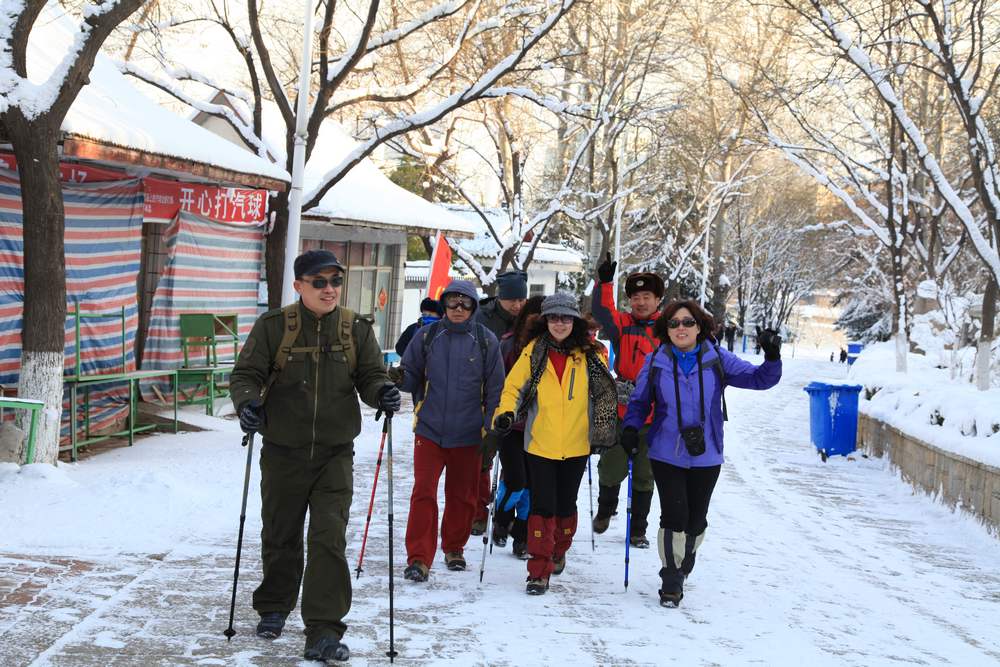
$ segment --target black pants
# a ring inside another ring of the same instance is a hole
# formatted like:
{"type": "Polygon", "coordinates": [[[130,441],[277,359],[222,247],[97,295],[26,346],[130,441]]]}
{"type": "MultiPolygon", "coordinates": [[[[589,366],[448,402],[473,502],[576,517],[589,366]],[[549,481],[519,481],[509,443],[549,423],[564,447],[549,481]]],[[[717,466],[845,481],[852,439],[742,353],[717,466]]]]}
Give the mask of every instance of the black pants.
{"type": "Polygon", "coordinates": [[[661,511],[660,528],[676,532],[685,532],[692,535],[699,535],[704,532],[707,526],[707,513],[711,497],[720,473],[721,465],[706,467],[682,468],[663,462],[651,459],[651,465],[660,501],[661,511]]]}
{"type": "Polygon", "coordinates": [[[528,484],[527,480],[526,455],[524,448],[524,432],[519,430],[512,430],[502,438],[499,449],[499,455],[502,467],[505,487],[512,492],[524,489],[528,484]]]}
{"type": "Polygon", "coordinates": [[[576,501],[588,457],[583,456],[560,460],[545,458],[528,453],[527,458],[528,476],[530,480],[531,506],[530,513],[544,518],[555,517],[569,517],[575,515],[577,511],[576,501]]]}

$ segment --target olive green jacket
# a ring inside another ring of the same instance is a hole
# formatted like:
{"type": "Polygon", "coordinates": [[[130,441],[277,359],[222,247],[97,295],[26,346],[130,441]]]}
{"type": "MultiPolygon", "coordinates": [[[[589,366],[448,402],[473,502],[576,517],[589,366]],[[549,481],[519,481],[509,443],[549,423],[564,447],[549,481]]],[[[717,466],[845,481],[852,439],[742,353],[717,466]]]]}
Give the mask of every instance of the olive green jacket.
{"type": "MultiPolygon", "coordinates": [[[[340,445],[352,441],[361,431],[361,416],[358,395],[368,406],[377,407],[379,390],[389,381],[383,364],[381,352],[371,325],[356,316],[352,330],[358,360],[353,377],[349,374],[346,354],[340,351],[294,353],[269,389],[264,406],[266,421],[260,432],[264,439],[275,444],[293,448],[340,445]]],[[[272,309],[257,319],[241,351],[231,374],[230,394],[237,413],[249,401],[260,397],[284,333],[284,317],[281,309],[272,309]]],[[[337,329],[342,311],[341,307],[320,318],[300,304],[301,328],[293,347],[338,345],[337,329]]]]}

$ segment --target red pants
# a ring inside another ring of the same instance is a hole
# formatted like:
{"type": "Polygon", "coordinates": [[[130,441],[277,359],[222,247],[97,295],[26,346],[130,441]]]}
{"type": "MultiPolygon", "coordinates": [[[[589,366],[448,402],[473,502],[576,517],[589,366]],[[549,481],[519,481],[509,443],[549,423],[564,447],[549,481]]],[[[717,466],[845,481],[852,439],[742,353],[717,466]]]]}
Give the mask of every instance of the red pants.
{"type": "Polygon", "coordinates": [[[481,472],[478,482],[478,490],[476,502],[476,508],[474,520],[486,522],[488,520],[489,510],[488,506],[492,501],[492,487],[491,472],[492,466],[481,472]]]}
{"type": "Polygon", "coordinates": [[[443,552],[462,552],[471,532],[471,526],[475,513],[480,473],[481,457],[478,446],[444,448],[417,434],[413,456],[414,480],[405,539],[408,565],[418,560],[430,568],[437,544],[438,522],[437,494],[441,472],[445,471],[445,503],[441,527],[441,548],[443,552]]]}

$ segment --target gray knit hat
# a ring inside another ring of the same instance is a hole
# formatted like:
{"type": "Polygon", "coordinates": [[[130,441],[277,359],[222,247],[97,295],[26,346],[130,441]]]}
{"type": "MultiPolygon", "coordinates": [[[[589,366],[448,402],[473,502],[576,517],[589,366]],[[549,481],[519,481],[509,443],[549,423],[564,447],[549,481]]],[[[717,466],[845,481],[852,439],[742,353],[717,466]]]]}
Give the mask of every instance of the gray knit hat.
{"type": "Polygon", "coordinates": [[[581,314],[575,297],[569,293],[561,292],[548,296],[543,300],[541,314],[542,316],[553,315],[569,315],[577,318],[581,318],[581,314]]]}

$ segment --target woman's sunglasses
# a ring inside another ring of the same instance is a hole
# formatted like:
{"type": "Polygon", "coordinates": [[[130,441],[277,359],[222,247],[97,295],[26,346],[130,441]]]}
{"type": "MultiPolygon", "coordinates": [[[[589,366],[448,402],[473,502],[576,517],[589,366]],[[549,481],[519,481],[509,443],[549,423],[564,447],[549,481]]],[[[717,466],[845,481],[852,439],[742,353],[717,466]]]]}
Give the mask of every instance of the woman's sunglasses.
{"type": "Polygon", "coordinates": [[[328,279],[320,277],[307,281],[312,287],[318,290],[325,289],[328,285],[332,287],[339,287],[343,285],[344,280],[343,276],[334,276],[328,279]]]}
{"type": "Polygon", "coordinates": [[[557,314],[551,314],[546,316],[547,322],[558,323],[572,323],[574,319],[573,315],[557,314]]]}
{"type": "Polygon", "coordinates": [[[690,318],[678,319],[671,319],[667,321],[667,325],[669,329],[675,329],[681,326],[687,328],[691,328],[697,326],[697,322],[695,319],[688,317],[690,318]]]}

